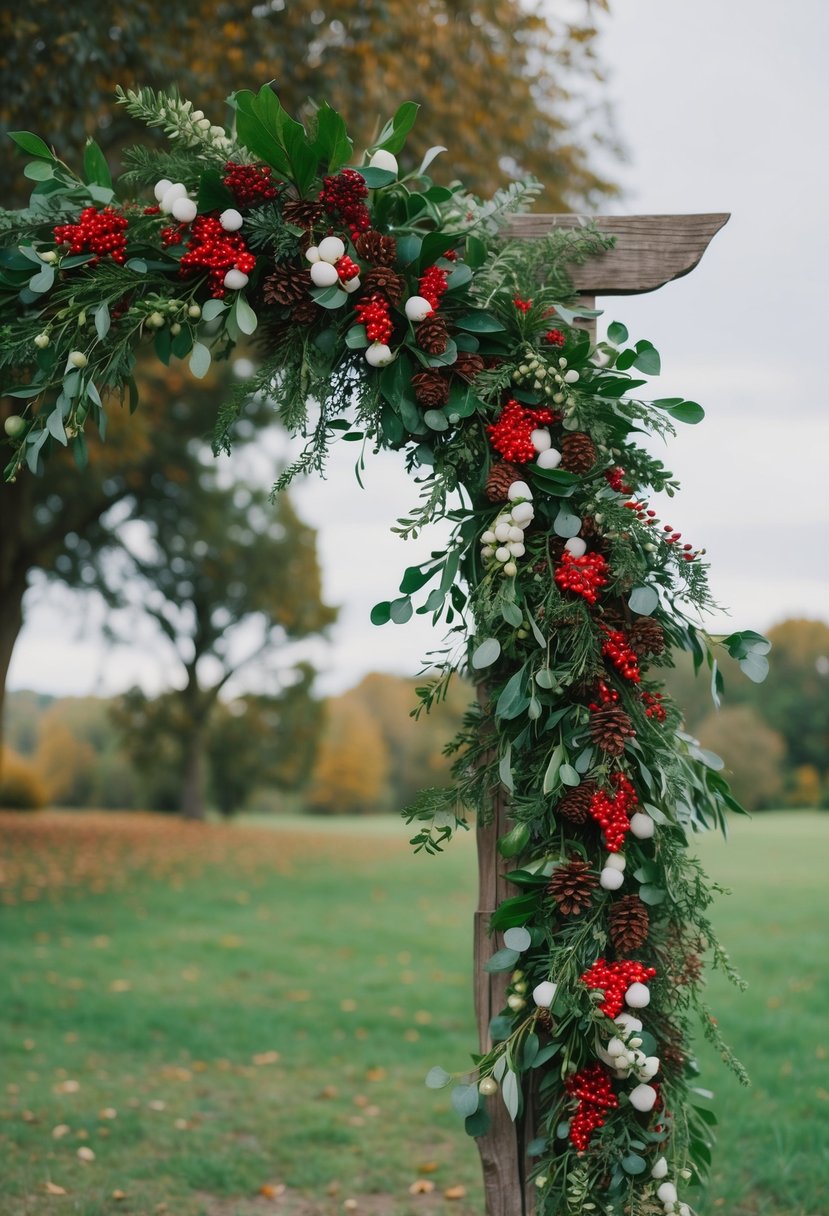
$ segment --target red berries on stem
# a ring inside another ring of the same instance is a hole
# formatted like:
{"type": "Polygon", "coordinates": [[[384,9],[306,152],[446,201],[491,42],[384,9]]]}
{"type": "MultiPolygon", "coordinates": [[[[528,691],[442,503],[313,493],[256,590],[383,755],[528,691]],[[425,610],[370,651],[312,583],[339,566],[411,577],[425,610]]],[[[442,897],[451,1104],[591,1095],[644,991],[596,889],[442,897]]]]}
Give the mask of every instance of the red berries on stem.
{"type": "Polygon", "coordinates": [[[364,200],[368,197],[368,189],[364,178],[353,169],[343,169],[340,173],[325,178],[318,199],[328,213],[342,221],[349,229],[352,239],[371,228],[371,219],[364,200]]]}
{"type": "Polygon", "coordinates": [[[192,223],[186,251],[180,262],[182,274],[191,274],[206,269],[209,273],[208,280],[212,296],[221,299],[225,296],[224,277],[228,270],[235,268],[247,275],[254,269],[256,259],[248,250],[244,241],[238,234],[225,232],[217,218],[199,215],[192,223]]]}
{"type": "Polygon", "coordinates": [[[448,286],[448,279],[446,273],[440,268],[436,266],[430,266],[419,279],[419,295],[430,303],[433,310],[437,310],[441,298],[448,286]]]}
{"type": "Polygon", "coordinates": [[[605,626],[601,626],[607,637],[602,646],[602,655],[612,663],[624,678],[634,683],[639,683],[641,678],[637,654],[631,647],[623,630],[613,630],[605,626]]]}
{"type": "Polygon", "coordinates": [[[600,1062],[585,1067],[565,1080],[565,1087],[569,1096],[578,1100],[578,1106],[570,1121],[569,1137],[575,1148],[580,1151],[587,1149],[593,1131],[603,1126],[605,1121],[603,1112],[618,1107],[618,1099],[612,1088],[609,1071],[600,1062]]]}
{"type": "Polygon", "coordinates": [[[575,558],[570,552],[564,552],[561,563],[554,573],[554,580],[561,591],[570,591],[583,597],[591,606],[597,603],[599,590],[608,584],[608,566],[605,558],[597,553],[589,553],[575,558]]]}
{"type": "Polygon", "coordinates": [[[496,422],[486,428],[492,447],[511,463],[526,463],[536,457],[537,453],[531,439],[532,432],[542,426],[552,424],[560,416],[546,408],[533,409],[522,405],[512,398],[504,406],[496,422]]]}
{"type": "Polygon", "coordinates": [[[388,343],[392,335],[393,327],[388,300],[381,294],[376,292],[366,300],[358,302],[355,309],[358,322],[364,324],[366,329],[366,334],[370,342],[388,343]]]}
{"type": "Polygon", "coordinates": [[[609,963],[603,958],[599,958],[580,978],[588,989],[602,991],[605,998],[598,1008],[610,1018],[616,1018],[625,1006],[625,994],[633,983],[645,983],[656,976],[656,970],[635,960],[625,960],[609,963]]]}
{"type": "Polygon", "coordinates": [[[238,164],[229,161],[225,166],[225,175],[222,183],[231,190],[237,205],[240,209],[248,209],[272,200],[278,196],[278,189],[272,180],[270,167],[262,164],[238,164]]]}
{"type": "Polygon", "coordinates": [[[128,224],[127,218],[110,206],[100,211],[94,207],[87,207],[82,211],[77,224],[58,225],[53,230],[56,243],[69,245],[69,255],[76,255],[90,252],[96,255],[93,264],[102,256],[110,256],[117,264],[123,264],[126,256],[126,239],[125,234],[128,224]]]}
{"type": "Polygon", "coordinates": [[[616,772],[611,775],[610,780],[616,791],[612,797],[604,790],[597,790],[591,799],[588,810],[590,815],[602,827],[606,846],[609,852],[618,852],[630,828],[630,812],[639,802],[632,783],[622,772],[616,772]]]}

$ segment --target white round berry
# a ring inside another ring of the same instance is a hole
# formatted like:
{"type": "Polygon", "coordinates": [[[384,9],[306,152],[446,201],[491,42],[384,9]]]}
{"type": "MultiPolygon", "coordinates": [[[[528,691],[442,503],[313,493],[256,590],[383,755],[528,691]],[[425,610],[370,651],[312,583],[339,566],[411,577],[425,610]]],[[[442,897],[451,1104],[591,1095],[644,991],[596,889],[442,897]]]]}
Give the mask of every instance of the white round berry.
{"type": "Polygon", "coordinates": [[[237,231],[243,226],[244,219],[241,213],[235,208],[228,208],[221,213],[219,217],[219,221],[223,230],[230,232],[237,231]]]}
{"type": "Polygon", "coordinates": [[[86,367],[88,362],[87,356],[83,352],[76,350],[70,353],[68,357],[68,363],[75,368],[82,369],[86,367]]]}
{"type": "Polygon", "coordinates": [[[503,568],[503,574],[509,577],[513,577],[517,575],[518,571],[517,565],[512,561],[507,561],[503,568]]]}
{"type": "Polygon", "coordinates": [[[539,468],[546,469],[555,469],[560,465],[562,457],[560,452],[556,449],[551,447],[539,453],[536,463],[539,468]]]}
{"type": "Polygon", "coordinates": [[[532,500],[532,491],[527,483],[519,480],[512,483],[508,490],[508,498],[510,502],[514,502],[518,500],[532,500]]]}
{"type": "Polygon", "coordinates": [[[494,531],[494,536],[496,540],[502,543],[508,542],[510,538],[511,526],[505,522],[500,522],[496,524],[494,531]]]}
{"type": "Polygon", "coordinates": [[[516,1012],[524,1008],[526,1004],[526,1002],[524,998],[517,994],[511,994],[507,999],[507,1004],[510,1009],[516,1012]]]}
{"type": "Polygon", "coordinates": [[[368,348],[365,353],[366,360],[371,366],[378,367],[382,367],[391,363],[395,356],[386,343],[374,342],[368,348]]]}
{"type": "Polygon", "coordinates": [[[50,342],[49,335],[44,332],[37,335],[34,339],[34,345],[39,349],[44,349],[49,346],[50,342]]]}
{"type": "Polygon", "coordinates": [[[533,988],[533,1000],[537,1007],[542,1008],[550,1008],[555,998],[557,987],[557,983],[550,981],[543,981],[533,988]]]}
{"type": "Polygon", "coordinates": [[[339,277],[336,269],[333,264],[325,260],[321,260],[311,265],[310,272],[311,279],[315,286],[322,288],[330,287],[337,284],[339,277]]]}
{"type": "Polygon", "coordinates": [[[579,381],[580,377],[578,371],[572,369],[567,371],[566,371],[563,377],[564,382],[568,384],[573,384],[579,381]]]}
{"type": "Polygon", "coordinates": [[[398,174],[399,169],[398,162],[395,156],[391,153],[384,149],[379,149],[372,154],[369,163],[370,167],[377,168],[398,174]]]}
{"type": "Polygon", "coordinates": [[[196,319],[201,316],[201,307],[197,304],[193,303],[188,307],[187,311],[187,315],[191,318],[196,319]]]}
{"type": "Polygon", "coordinates": [[[535,513],[531,502],[520,502],[512,509],[511,516],[514,524],[523,528],[532,521],[535,513]]]}
{"type": "Polygon", "coordinates": [[[174,183],[168,189],[163,196],[159,204],[161,211],[168,214],[172,212],[173,203],[177,200],[186,197],[187,193],[186,186],[182,183],[174,183]]]}
{"type": "Polygon", "coordinates": [[[508,539],[512,542],[522,542],[524,539],[524,530],[521,528],[516,526],[512,526],[509,531],[509,535],[508,539]]]}
{"type": "Polygon", "coordinates": [[[224,286],[231,290],[240,290],[246,286],[249,280],[248,275],[236,268],[231,268],[226,273],[223,280],[224,286]]]}
{"type": "Polygon", "coordinates": [[[484,545],[481,550],[481,556],[483,560],[488,560],[493,557],[495,549],[490,545],[484,545]]]}
{"type": "Polygon", "coordinates": [[[353,278],[339,284],[348,294],[358,291],[361,286],[361,281],[358,275],[353,278]]]}
{"type": "Polygon", "coordinates": [[[488,1076],[481,1079],[478,1086],[480,1094],[487,1096],[497,1093],[499,1087],[497,1082],[492,1076],[488,1076]]]}
{"type": "Polygon", "coordinates": [[[676,1187],[672,1182],[666,1181],[660,1185],[657,1191],[657,1196],[663,1204],[676,1202],[678,1197],[676,1187]]]}
{"type": "Polygon", "coordinates": [[[183,197],[175,200],[172,205],[171,210],[172,216],[181,223],[186,224],[190,224],[196,218],[197,212],[197,206],[196,202],[189,198],[183,197]]]}
{"type": "Polygon", "coordinates": [[[509,561],[510,555],[509,549],[505,546],[500,546],[495,551],[495,559],[503,563],[509,561]]]}
{"type": "Polygon", "coordinates": [[[339,237],[330,236],[323,239],[320,243],[318,247],[320,258],[325,262],[333,264],[341,258],[345,252],[345,244],[339,237]]]}
{"type": "Polygon", "coordinates": [[[158,181],[154,187],[154,195],[158,203],[161,203],[164,196],[173,184],[169,179],[163,178],[158,181]]]}
{"type": "Polygon", "coordinates": [[[12,439],[17,438],[22,435],[26,428],[26,420],[20,415],[13,414],[8,416],[4,421],[4,429],[7,436],[12,439]]]}
{"type": "Polygon", "coordinates": [[[510,554],[514,557],[523,557],[526,551],[525,546],[522,542],[509,542],[507,547],[510,554]]]}
{"type": "Polygon", "coordinates": [[[668,1164],[666,1158],[662,1155],[654,1164],[651,1170],[651,1177],[656,1180],[666,1177],[668,1170],[668,1164]]]}
{"type": "Polygon", "coordinates": [[[531,432],[530,439],[533,446],[538,454],[550,449],[552,445],[552,439],[548,431],[544,429],[536,429],[531,432]]]}
{"type": "Polygon", "coordinates": [[[583,556],[586,552],[587,548],[586,542],[580,537],[570,537],[565,543],[565,550],[575,557],[583,556]]]}
{"type": "Polygon", "coordinates": [[[489,545],[493,544],[497,538],[494,531],[488,530],[482,534],[480,539],[482,544],[489,545]]]}
{"type": "Polygon", "coordinates": [[[623,884],[624,880],[624,876],[620,870],[608,868],[603,868],[600,874],[600,884],[603,889],[610,891],[618,890],[623,884]]]}
{"type": "Polygon", "coordinates": [[[416,323],[422,321],[434,311],[430,302],[423,297],[415,295],[406,300],[404,307],[405,314],[408,320],[416,323]]]}
{"type": "Polygon", "coordinates": [[[615,1060],[621,1057],[627,1057],[627,1048],[625,1043],[617,1036],[613,1036],[609,1041],[606,1048],[607,1054],[615,1060]]]}
{"type": "Polygon", "coordinates": [[[621,872],[624,872],[626,867],[626,860],[623,855],[616,853],[610,853],[605,862],[605,868],[617,869],[621,872]]]}
{"type": "Polygon", "coordinates": [[[626,1034],[642,1030],[642,1022],[631,1013],[623,1012],[614,1019],[616,1025],[620,1026],[626,1034]]]}
{"type": "Polygon", "coordinates": [[[629,1097],[632,1106],[637,1110],[641,1112],[647,1112],[653,1109],[657,1099],[657,1091],[649,1085],[644,1083],[637,1086],[630,1092],[629,1097]]]}
{"type": "Polygon", "coordinates": [[[661,1063],[659,1058],[655,1056],[647,1056],[638,1067],[638,1074],[640,1079],[644,1081],[648,1081],[654,1077],[659,1072],[661,1063]]]}
{"type": "Polygon", "coordinates": [[[641,1009],[647,1007],[650,1002],[650,992],[646,985],[637,982],[630,985],[625,994],[625,1001],[628,1006],[635,1009],[641,1009]]]}
{"type": "Polygon", "coordinates": [[[644,812],[636,812],[631,816],[630,823],[630,830],[635,837],[643,840],[652,838],[654,836],[655,826],[654,820],[644,812]]]}
{"type": "Polygon", "coordinates": [[[315,246],[309,246],[305,253],[305,257],[308,262],[312,264],[316,263],[320,261],[320,256],[318,248],[315,246]]]}

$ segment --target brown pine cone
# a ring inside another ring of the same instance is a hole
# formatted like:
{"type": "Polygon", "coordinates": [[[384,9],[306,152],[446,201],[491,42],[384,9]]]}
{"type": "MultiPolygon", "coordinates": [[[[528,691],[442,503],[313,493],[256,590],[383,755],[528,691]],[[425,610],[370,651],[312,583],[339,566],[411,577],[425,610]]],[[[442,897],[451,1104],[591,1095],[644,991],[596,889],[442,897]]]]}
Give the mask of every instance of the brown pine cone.
{"type": "Polygon", "coordinates": [[[565,435],[561,445],[561,468],[577,474],[587,473],[595,465],[598,454],[595,445],[589,435],[582,432],[575,432],[565,435]]]}
{"type": "Polygon", "coordinates": [[[466,380],[471,382],[479,373],[485,369],[485,361],[481,356],[473,353],[460,351],[456,361],[452,366],[452,371],[459,376],[466,380]]]}
{"type": "Polygon", "coordinates": [[[587,781],[568,790],[556,807],[555,812],[575,824],[582,824],[590,817],[589,809],[592,798],[597,788],[595,781],[587,781]]]}
{"type": "Polygon", "coordinates": [[[636,736],[630,718],[623,709],[615,705],[609,705],[591,712],[590,730],[593,740],[603,750],[614,756],[620,756],[624,751],[626,738],[636,736]]]}
{"type": "Polygon", "coordinates": [[[285,222],[296,227],[309,229],[321,222],[324,212],[322,206],[313,200],[295,200],[286,201],[282,208],[282,215],[285,222]]]}
{"type": "Polygon", "coordinates": [[[438,370],[427,370],[414,375],[411,382],[414,389],[417,403],[426,409],[440,409],[448,402],[450,387],[449,377],[438,370]]]}
{"type": "Polygon", "coordinates": [[[554,871],[547,889],[556,903],[562,915],[578,915],[590,905],[593,891],[598,886],[598,878],[592,871],[588,862],[579,857],[574,857],[554,871]]]}
{"type": "Polygon", "coordinates": [[[368,272],[363,281],[366,293],[369,295],[376,292],[383,292],[391,304],[396,307],[400,304],[405,290],[406,285],[404,277],[386,266],[379,266],[368,272]]]}
{"type": "Polygon", "coordinates": [[[310,296],[297,305],[292,314],[292,320],[296,326],[301,326],[310,325],[319,318],[321,310],[314,300],[310,296]]]}
{"type": "Polygon", "coordinates": [[[448,332],[445,320],[441,317],[432,314],[416,326],[415,332],[418,345],[427,354],[437,355],[445,353],[448,341],[448,332]]]}
{"type": "Polygon", "coordinates": [[[548,1008],[536,1008],[536,1027],[539,1027],[548,1032],[552,1032],[554,1024],[553,1016],[548,1008]]]}
{"type": "Polygon", "coordinates": [[[629,642],[631,647],[639,657],[650,656],[660,656],[665,650],[665,638],[662,626],[656,621],[648,617],[640,617],[635,620],[629,632],[629,642]]]}
{"type": "Polygon", "coordinates": [[[664,1021],[660,1027],[657,1036],[657,1052],[661,1066],[661,1071],[675,1078],[683,1077],[686,1061],[686,1053],[684,1049],[684,1039],[681,1031],[671,1023],[664,1021]]]}
{"type": "Polygon", "coordinates": [[[509,488],[514,482],[523,478],[522,470],[517,466],[505,461],[498,461],[491,466],[485,489],[488,498],[493,502],[506,502],[509,488]]]}
{"type": "Polygon", "coordinates": [[[581,526],[579,533],[581,537],[587,540],[597,537],[601,535],[599,528],[592,515],[583,515],[581,526]]]}
{"type": "Polygon", "coordinates": [[[645,943],[649,933],[649,915],[647,907],[636,894],[624,896],[612,904],[608,917],[610,939],[617,953],[623,956],[633,954],[645,943]]]}
{"type": "Polygon", "coordinates": [[[311,282],[307,268],[288,263],[278,263],[263,281],[262,292],[265,303],[286,306],[295,305],[308,298],[311,282]]]}
{"type": "Polygon", "coordinates": [[[355,241],[355,248],[359,256],[376,267],[393,267],[396,258],[397,246],[395,239],[374,230],[370,230],[358,236],[355,241]]]}

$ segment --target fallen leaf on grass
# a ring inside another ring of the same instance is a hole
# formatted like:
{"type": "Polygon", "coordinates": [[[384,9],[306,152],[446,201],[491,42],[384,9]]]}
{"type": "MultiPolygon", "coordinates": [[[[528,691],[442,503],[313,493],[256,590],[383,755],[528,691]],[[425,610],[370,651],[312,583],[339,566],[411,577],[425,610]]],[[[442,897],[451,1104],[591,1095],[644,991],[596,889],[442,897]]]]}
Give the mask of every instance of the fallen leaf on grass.
{"type": "Polygon", "coordinates": [[[424,1174],[428,1174],[436,1172],[439,1168],[439,1163],[435,1161],[429,1161],[420,1164],[416,1167],[418,1172],[424,1174]]]}
{"type": "Polygon", "coordinates": [[[91,1162],[95,1160],[95,1153],[89,1146],[82,1146],[77,1149],[76,1154],[80,1161],[91,1162]]]}
{"type": "Polygon", "coordinates": [[[59,1185],[55,1184],[50,1181],[44,1183],[45,1192],[48,1194],[57,1196],[58,1195],[65,1195],[68,1193],[66,1189],[59,1185]]]}
{"type": "Polygon", "coordinates": [[[410,1185],[408,1189],[410,1194],[414,1195],[419,1194],[428,1194],[433,1192],[435,1188],[435,1183],[427,1179],[418,1179],[410,1185]]]}
{"type": "Polygon", "coordinates": [[[76,1080],[68,1079],[58,1082],[53,1088],[53,1092],[58,1094],[73,1093],[78,1092],[80,1088],[80,1083],[76,1080]]]}
{"type": "Polygon", "coordinates": [[[132,985],[130,981],[125,979],[114,979],[109,986],[109,991],[115,993],[127,992],[131,989],[132,985]]]}
{"type": "Polygon", "coordinates": [[[166,1102],[157,1098],[156,1100],[150,1100],[147,1104],[148,1108],[157,1112],[163,1111],[166,1107],[166,1102]]]}
{"type": "Polygon", "coordinates": [[[317,1096],[320,1099],[333,1099],[337,1097],[338,1091],[336,1087],[332,1085],[327,1085],[321,1090],[317,1096]]]}
{"type": "Polygon", "coordinates": [[[278,1062],[280,1058],[280,1053],[274,1050],[264,1052],[252,1055],[252,1061],[255,1066],[264,1066],[274,1064],[278,1062]]]}
{"type": "Polygon", "coordinates": [[[111,1198],[118,1201],[126,1199],[127,1195],[123,1190],[117,1189],[112,1192],[111,1198]]]}
{"type": "Polygon", "coordinates": [[[357,1209],[359,1205],[357,1200],[352,1198],[344,1200],[343,1205],[344,1209],[348,1211],[353,1211],[357,1209]]]}
{"type": "Polygon", "coordinates": [[[70,1126],[64,1123],[54,1126],[51,1134],[54,1139],[59,1139],[68,1134],[71,1130],[70,1126]]]}
{"type": "Polygon", "coordinates": [[[459,1185],[445,1189],[443,1193],[445,1198],[451,1200],[458,1200],[464,1198],[466,1195],[466,1190],[464,1186],[459,1185]]]}
{"type": "Polygon", "coordinates": [[[99,1110],[99,1118],[111,1120],[117,1118],[117,1109],[110,1107],[99,1110]]]}
{"type": "Polygon", "coordinates": [[[285,1193],[286,1188],[284,1184],[263,1184],[259,1189],[259,1194],[264,1197],[270,1199],[276,1199],[285,1193]]]}
{"type": "Polygon", "coordinates": [[[387,1075],[385,1068],[377,1066],[378,1067],[372,1067],[367,1070],[365,1075],[367,1081],[374,1082],[382,1081],[387,1075]]]}
{"type": "Polygon", "coordinates": [[[30,1110],[27,1109],[22,1111],[21,1116],[24,1122],[29,1123],[36,1123],[38,1120],[36,1114],[30,1110]]]}

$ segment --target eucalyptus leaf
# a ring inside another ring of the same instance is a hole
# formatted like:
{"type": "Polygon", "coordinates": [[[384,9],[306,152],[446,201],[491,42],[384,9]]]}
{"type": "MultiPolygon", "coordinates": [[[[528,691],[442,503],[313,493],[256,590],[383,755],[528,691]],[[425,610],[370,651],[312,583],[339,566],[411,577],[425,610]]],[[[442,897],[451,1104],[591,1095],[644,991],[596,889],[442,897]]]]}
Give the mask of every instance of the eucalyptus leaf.
{"type": "Polygon", "coordinates": [[[472,656],[471,665],[475,670],[481,670],[492,665],[499,658],[501,651],[501,647],[500,643],[496,638],[490,637],[481,642],[475,650],[472,656]]]}
{"type": "Polygon", "coordinates": [[[208,373],[211,363],[211,353],[208,347],[199,342],[195,342],[192,348],[189,361],[189,368],[194,377],[201,380],[208,373]]]}
{"type": "Polygon", "coordinates": [[[507,1071],[501,1084],[501,1094],[505,1105],[511,1119],[515,1121],[519,1112],[520,1106],[520,1089],[517,1074],[511,1069],[507,1071]]]}
{"type": "Polygon", "coordinates": [[[505,931],[503,936],[505,947],[522,952],[528,949],[532,942],[532,937],[528,930],[524,927],[512,927],[505,931]]]}
{"type": "Polygon", "coordinates": [[[465,1118],[469,1117],[477,1111],[479,1102],[479,1093],[477,1085],[458,1085],[452,1090],[451,1097],[452,1106],[458,1114],[465,1118]]]}
{"type": "Polygon", "coordinates": [[[438,1065],[429,1070],[425,1079],[426,1086],[433,1089],[438,1089],[446,1087],[452,1080],[451,1075],[438,1065]]]}
{"type": "Polygon", "coordinates": [[[484,970],[490,973],[498,973],[510,970],[513,970],[520,957],[519,952],[508,948],[500,949],[488,959],[484,964],[484,970]]]}
{"type": "Polygon", "coordinates": [[[650,616],[659,605],[659,594],[653,586],[643,586],[634,587],[628,599],[628,603],[631,610],[639,615],[650,616]]]}

